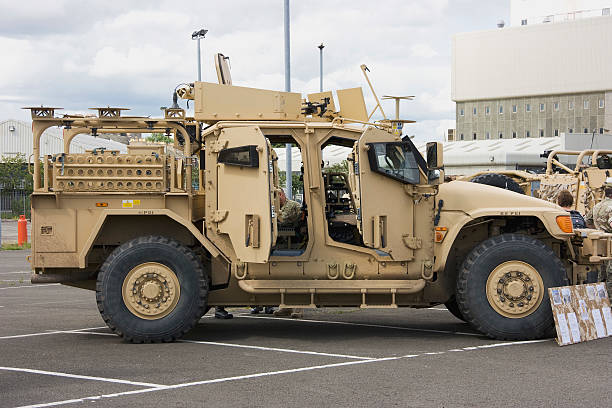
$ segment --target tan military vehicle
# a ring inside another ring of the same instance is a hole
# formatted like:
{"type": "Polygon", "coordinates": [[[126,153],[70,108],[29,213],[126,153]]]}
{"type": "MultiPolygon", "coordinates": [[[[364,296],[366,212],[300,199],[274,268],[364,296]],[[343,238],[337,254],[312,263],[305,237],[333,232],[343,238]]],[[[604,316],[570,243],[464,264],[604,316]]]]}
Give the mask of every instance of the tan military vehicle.
{"type": "Polygon", "coordinates": [[[458,178],[459,180],[468,181],[495,186],[520,193],[537,197],[550,202],[555,202],[559,191],[566,189],[574,195],[574,209],[584,214],[590,210],[596,203],[602,200],[604,196],[603,187],[606,178],[612,176],[612,164],[608,155],[612,154],[612,150],[590,149],[581,151],[569,151],[555,150],[545,153],[547,158],[545,173],[532,173],[520,170],[498,171],[485,171],[458,178]],[[576,156],[576,162],[572,169],[559,161],[559,156],[576,156]]]}
{"type": "Polygon", "coordinates": [[[33,283],[57,282],[95,291],[100,314],[111,329],[129,342],[173,341],[187,333],[212,306],[276,305],[303,308],[350,306],[365,308],[430,307],[445,303],[451,312],[488,336],[501,339],[529,339],[549,335],[554,327],[547,291],[549,287],[584,282],[586,273],[610,256],[609,236],[593,230],[573,231],[568,213],[545,201],[480,184],[457,181],[444,184],[441,144],[430,142],[424,159],[409,138],[401,138],[394,120],[371,122],[360,88],[337,90],[338,110],[331,92],[307,95],[249,88],[228,85],[224,79],[221,84],[198,82],[178,87],[172,97],[193,100],[195,113],[190,118],[175,104],[160,118],[123,116],[121,108],[98,108],[96,117],[73,115],[55,116],[55,108],[31,107],[34,138],[34,192],[32,196],[33,247],[32,251],[33,283]],[[300,149],[303,165],[304,200],[299,226],[279,225],[279,172],[272,143],[291,143],[300,149]],[[162,132],[174,137],[174,148],[143,144],[129,145],[127,154],[99,149],[84,153],[70,153],[70,142],[76,134],[145,133],[162,132]],[[349,174],[323,174],[322,149],[335,146],[349,148],[349,174]],[[41,132],[52,126],[64,127],[65,153],[40,158],[41,132]]]}

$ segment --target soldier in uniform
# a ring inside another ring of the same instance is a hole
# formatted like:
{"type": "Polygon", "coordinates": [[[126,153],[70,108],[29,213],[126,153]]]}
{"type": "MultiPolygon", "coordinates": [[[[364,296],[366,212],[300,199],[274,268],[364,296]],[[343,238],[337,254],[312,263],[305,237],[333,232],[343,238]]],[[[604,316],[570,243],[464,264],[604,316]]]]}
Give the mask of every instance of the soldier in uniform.
{"type": "MultiPolygon", "coordinates": [[[[587,214],[586,219],[587,226],[596,228],[608,233],[612,233],[612,177],[608,177],[604,185],[604,189],[605,199],[596,204],[587,214]]],[[[603,281],[605,276],[607,284],[607,289],[609,297],[612,298],[612,261],[605,261],[605,273],[604,268],[600,268],[600,274],[599,281],[603,281]]]]}
{"type": "Polygon", "coordinates": [[[297,202],[292,200],[287,199],[284,191],[280,190],[279,194],[280,208],[278,215],[278,220],[279,226],[284,227],[297,227],[301,218],[302,213],[301,209],[301,205],[297,202]]]}
{"type": "MultiPolygon", "coordinates": [[[[279,193],[280,208],[277,219],[280,227],[297,227],[302,217],[301,205],[295,201],[287,199],[285,192],[281,189],[279,193]]],[[[282,308],[274,312],[274,316],[290,316],[294,318],[299,318],[303,316],[301,309],[286,308],[282,308]]]]}

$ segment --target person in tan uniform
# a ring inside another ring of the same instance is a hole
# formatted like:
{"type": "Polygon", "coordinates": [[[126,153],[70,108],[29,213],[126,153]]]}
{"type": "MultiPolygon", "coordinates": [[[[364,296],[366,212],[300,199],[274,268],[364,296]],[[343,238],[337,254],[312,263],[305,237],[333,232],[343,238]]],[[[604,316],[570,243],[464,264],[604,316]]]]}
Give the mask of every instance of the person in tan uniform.
{"type": "MultiPolygon", "coordinates": [[[[297,227],[301,220],[302,214],[301,205],[295,201],[287,199],[285,192],[281,189],[279,193],[280,204],[280,208],[277,219],[280,227],[297,227]]],[[[299,318],[303,316],[303,313],[301,309],[287,308],[281,308],[273,312],[274,316],[281,317],[290,316],[294,318],[299,318]]]]}
{"type": "MultiPolygon", "coordinates": [[[[601,230],[608,233],[612,233],[612,177],[608,177],[604,185],[605,199],[596,204],[587,214],[586,219],[587,226],[601,230]]],[[[598,281],[606,281],[608,295],[612,300],[612,261],[605,261],[605,270],[601,267],[598,281]]]]}

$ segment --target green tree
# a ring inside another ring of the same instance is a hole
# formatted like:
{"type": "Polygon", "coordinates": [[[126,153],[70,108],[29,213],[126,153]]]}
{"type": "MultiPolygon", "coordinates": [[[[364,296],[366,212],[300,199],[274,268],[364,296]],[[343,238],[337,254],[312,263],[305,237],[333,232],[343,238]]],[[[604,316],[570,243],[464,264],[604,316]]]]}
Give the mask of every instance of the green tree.
{"type": "Polygon", "coordinates": [[[339,163],[334,164],[330,166],[325,167],[323,171],[330,172],[337,172],[344,173],[348,174],[349,166],[348,160],[344,160],[339,163]]]}
{"type": "MultiPolygon", "coordinates": [[[[292,191],[293,195],[303,192],[303,180],[300,179],[300,174],[293,173],[292,176],[292,191]]],[[[286,187],[286,171],[279,171],[279,182],[280,186],[285,187],[286,187]]]]}
{"type": "Polygon", "coordinates": [[[2,156],[0,160],[0,186],[3,190],[8,191],[25,190],[28,194],[32,192],[33,186],[33,180],[32,175],[29,174],[25,154],[19,153],[14,156],[2,156]]]}
{"type": "Polygon", "coordinates": [[[147,137],[146,140],[152,142],[162,142],[168,144],[172,144],[174,140],[170,137],[164,134],[160,133],[152,133],[151,136],[147,137]]]}

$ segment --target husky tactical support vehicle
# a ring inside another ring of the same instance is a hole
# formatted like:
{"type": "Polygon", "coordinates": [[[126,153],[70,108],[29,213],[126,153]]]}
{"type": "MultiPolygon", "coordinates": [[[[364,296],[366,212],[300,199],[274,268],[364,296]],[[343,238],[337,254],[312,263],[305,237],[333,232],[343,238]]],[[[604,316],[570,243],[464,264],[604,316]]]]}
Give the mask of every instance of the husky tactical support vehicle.
{"type": "Polygon", "coordinates": [[[546,288],[584,282],[586,273],[610,256],[610,235],[593,230],[573,231],[569,214],[551,203],[480,184],[457,181],[444,184],[441,143],[429,143],[424,159],[409,138],[398,136],[398,122],[387,120],[371,122],[360,88],[337,90],[338,110],[331,92],[312,94],[304,101],[301,94],[200,82],[177,88],[172,96],[194,101],[193,118],[175,105],[160,118],[122,116],[122,108],[98,108],[98,116],[68,115],[55,117],[55,108],[32,107],[34,143],[34,192],[32,196],[33,247],[31,259],[33,283],[59,283],[96,291],[96,300],[103,319],[114,332],[131,342],[173,341],[187,333],[212,306],[276,305],[303,308],[347,306],[366,308],[429,307],[440,304],[487,336],[502,339],[527,339],[545,336],[555,329],[546,288]],[[280,178],[272,143],[291,143],[302,152],[304,195],[299,225],[278,225],[280,178]],[[129,145],[127,154],[97,148],[85,153],[70,153],[70,143],[76,134],[135,133],[161,132],[174,137],[174,149],[156,145],[129,145]],[[340,145],[350,150],[348,174],[323,174],[322,149],[340,145]],[[62,154],[40,157],[41,132],[52,126],[63,126],[65,148],[62,154]],[[194,171],[199,175],[196,189],[191,180],[194,171]]]}
{"type": "Polygon", "coordinates": [[[493,171],[485,171],[458,178],[458,180],[468,181],[495,186],[516,192],[540,198],[547,201],[555,203],[559,191],[566,189],[570,191],[574,198],[574,209],[584,214],[591,210],[593,206],[604,198],[603,186],[606,178],[612,176],[612,164],[608,155],[612,154],[612,150],[589,149],[581,151],[571,151],[555,150],[545,152],[541,157],[547,157],[545,172],[540,174],[519,170],[493,171]],[[576,164],[571,168],[561,163],[558,156],[576,156],[576,164]]]}

